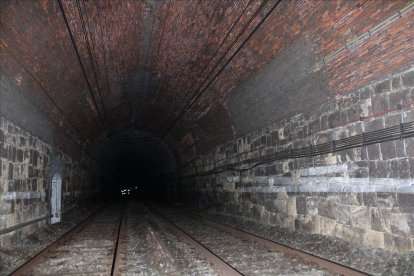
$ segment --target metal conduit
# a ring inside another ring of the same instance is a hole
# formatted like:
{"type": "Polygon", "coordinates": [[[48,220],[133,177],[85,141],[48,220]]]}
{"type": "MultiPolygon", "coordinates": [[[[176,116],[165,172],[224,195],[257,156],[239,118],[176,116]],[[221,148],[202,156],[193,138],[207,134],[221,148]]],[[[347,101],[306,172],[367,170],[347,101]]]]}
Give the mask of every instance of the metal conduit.
{"type": "Polygon", "coordinates": [[[52,217],[53,215],[49,213],[44,215],[28,221],[3,229],[0,229],[0,235],[6,234],[17,230],[24,227],[41,221],[52,217]]]}

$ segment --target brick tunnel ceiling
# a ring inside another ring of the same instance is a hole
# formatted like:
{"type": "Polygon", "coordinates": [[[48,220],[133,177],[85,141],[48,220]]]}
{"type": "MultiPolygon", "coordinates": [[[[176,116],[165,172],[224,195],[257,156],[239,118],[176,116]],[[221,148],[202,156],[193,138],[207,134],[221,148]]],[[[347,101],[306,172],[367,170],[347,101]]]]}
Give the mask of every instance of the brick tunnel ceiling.
{"type": "Polygon", "coordinates": [[[261,126],[293,112],[304,110],[312,103],[325,102],[339,93],[345,93],[351,85],[356,86],[372,76],[357,71],[354,75],[333,74],[334,67],[323,67],[315,73],[315,83],[288,90],[289,98],[277,93],[270,95],[273,89],[286,78],[292,78],[306,68],[407,5],[404,1],[376,1],[368,4],[364,1],[286,1],[264,0],[224,1],[128,0],[72,1],[61,0],[57,1],[1,1],[1,70],[56,126],[55,143],[63,147],[67,137],[86,148],[102,142],[110,136],[136,129],[159,136],[166,135],[165,139],[174,149],[183,151],[195,144],[198,151],[206,150],[261,126]],[[267,106],[259,107],[255,101],[267,95],[267,106]],[[263,94],[250,94],[254,87],[262,90],[263,94]],[[246,117],[250,115],[257,119],[251,122],[246,117]],[[297,98],[306,100],[296,104],[297,98]],[[259,109],[265,119],[260,120],[259,109]],[[250,104],[256,112],[248,109],[250,104]]]}

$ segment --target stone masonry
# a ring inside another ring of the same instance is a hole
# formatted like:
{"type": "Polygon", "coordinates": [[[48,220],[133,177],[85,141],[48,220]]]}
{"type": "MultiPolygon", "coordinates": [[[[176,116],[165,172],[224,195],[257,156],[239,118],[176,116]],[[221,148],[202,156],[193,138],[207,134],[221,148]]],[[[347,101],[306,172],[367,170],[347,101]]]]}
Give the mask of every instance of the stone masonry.
{"type": "MultiPolygon", "coordinates": [[[[283,160],[261,165],[243,172],[228,171],[214,175],[190,177],[195,174],[208,171],[218,166],[256,157],[289,148],[299,148],[323,143],[400,124],[402,117],[404,122],[414,121],[414,111],[411,104],[414,99],[414,69],[409,69],[351,92],[323,105],[311,114],[299,114],[256,131],[216,148],[208,154],[198,157],[184,169],[183,175],[190,176],[179,183],[186,192],[181,194],[181,200],[190,202],[196,206],[206,208],[213,212],[230,215],[236,218],[254,220],[263,224],[283,227],[291,230],[336,237],[351,242],[402,253],[414,250],[414,138],[397,140],[355,148],[320,156],[283,160]],[[397,109],[399,104],[407,104],[402,111],[397,109]]],[[[242,169],[255,164],[238,167],[242,169]]]]}
{"type": "MultiPolygon", "coordinates": [[[[48,144],[5,119],[0,117],[0,228],[3,229],[41,216],[50,212],[49,202],[51,182],[51,160],[56,155],[62,165],[62,213],[92,195],[92,191],[87,170],[87,163],[74,160],[67,155],[58,151],[48,144]]],[[[0,241],[2,247],[10,246],[38,229],[48,221],[44,220],[1,236],[0,241]]]]}

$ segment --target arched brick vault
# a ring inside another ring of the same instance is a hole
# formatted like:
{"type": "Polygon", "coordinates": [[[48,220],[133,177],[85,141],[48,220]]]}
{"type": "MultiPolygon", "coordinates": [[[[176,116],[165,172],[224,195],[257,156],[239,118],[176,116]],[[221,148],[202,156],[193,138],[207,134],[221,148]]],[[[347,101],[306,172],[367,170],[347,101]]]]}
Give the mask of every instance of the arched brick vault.
{"type": "Polygon", "coordinates": [[[21,90],[30,101],[43,112],[54,125],[54,144],[65,151],[84,150],[92,152],[96,147],[112,137],[130,130],[142,130],[163,137],[183,162],[191,160],[196,153],[206,152],[235,138],[298,113],[306,113],[334,98],[338,98],[381,77],[409,66],[414,60],[413,12],[389,25],[355,48],[351,48],[326,63],[319,63],[350,41],[371,29],[405,7],[410,1],[329,1],[305,0],[297,1],[251,0],[236,1],[116,0],[84,1],[67,0],[55,1],[9,1],[0,2],[1,43],[0,56],[2,73],[21,90]],[[204,92],[184,114],[180,113],[192,97],[200,91],[204,92]],[[274,5],[278,5],[259,28],[255,29],[274,5]],[[181,118],[170,128],[176,117],[181,118]],[[304,71],[308,74],[296,80],[304,71]],[[230,62],[220,71],[234,53],[230,62]]]}

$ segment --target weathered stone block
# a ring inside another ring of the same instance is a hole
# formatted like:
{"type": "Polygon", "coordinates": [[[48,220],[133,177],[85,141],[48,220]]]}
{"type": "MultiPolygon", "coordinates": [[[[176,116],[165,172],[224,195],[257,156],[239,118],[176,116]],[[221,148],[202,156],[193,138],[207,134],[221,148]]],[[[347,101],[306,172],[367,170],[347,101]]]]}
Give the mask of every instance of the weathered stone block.
{"type": "Polygon", "coordinates": [[[368,145],[367,148],[369,160],[381,160],[381,153],[379,144],[371,144],[373,145],[368,145]]]}
{"type": "Polygon", "coordinates": [[[400,118],[401,118],[400,114],[393,114],[385,117],[384,121],[385,127],[392,127],[400,124],[400,118]]]}
{"type": "Polygon", "coordinates": [[[380,146],[381,148],[382,160],[386,160],[396,158],[397,156],[396,146],[394,141],[386,141],[388,142],[381,143],[380,146]]]}
{"type": "Polygon", "coordinates": [[[339,223],[335,220],[321,216],[317,216],[319,217],[320,229],[320,234],[325,235],[333,236],[335,237],[342,238],[342,227],[343,225],[339,223]]]}
{"type": "Polygon", "coordinates": [[[332,127],[338,126],[340,124],[341,120],[340,111],[335,111],[337,112],[334,112],[328,115],[328,125],[332,127]]]}
{"type": "Polygon", "coordinates": [[[405,140],[404,142],[405,139],[402,139],[394,141],[396,146],[396,153],[398,158],[401,158],[408,157],[409,150],[408,152],[407,148],[407,144],[405,140]],[[405,146],[405,151],[404,149],[405,146]]]}
{"type": "Polygon", "coordinates": [[[252,208],[253,216],[254,218],[258,220],[262,217],[263,213],[265,210],[264,206],[259,205],[255,204],[254,206],[253,204],[253,210],[252,208]]]}
{"type": "Polygon", "coordinates": [[[414,71],[409,71],[401,76],[403,86],[406,87],[414,87],[414,71]]]}
{"type": "Polygon", "coordinates": [[[405,158],[401,159],[397,159],[391,160],[390,165],[390,178],[410,178],[410,165],[407,159],[405,158]]]}
{"type": "Polygon", "coordinates": [[[306,214],[306,198],[303,196],[299,196],[297,197],[296,198],[296,208],[297,214],[306,214]]]}
{"type": "Polygon", "coordinates": [[[385,232],[390,232],[391,230],[390,226],[391,218],[391,208],[370,208],[371,212],[371,228],[376,231],[385,232]]]}
{"type": "Polygon", "coordinates": [[[333,201],[331,202],[341,203],[341,195],[342,193],[337,192],[335,193],[331,192],[326,195],[326,200],[333,201]]]}
{"type": "MultiPolygon", "coordinates": [[[[369,167],[361,167],[361,166],[357,168],[354,173],[353,177],[358,178],[365,178],[369,177],[369,167]]],[[[353,176],[351,175],[350,175],[351,177],[353,176]]]]}
{"type": "Polygon", "coordinates": [[[353,192],[351,193],[345,192],[341,194],[341,203],[345,205],[360,205],[360,202],[358,201],[357,194],[353,192]]]}
{"type": "Polygon", "coordinates": [[[287,200],[285,199],[277,199],[273,201],[275,212],[280,213],[286,213],[287,211],[287,200]]]}
{"type": "Polygon", "coordinates": [[[372,98],[372,108],[374,113],[379,113],[384,111],[385,110],[389,109],[389,96],[386,94],[379,94],[381,95],[377,95],[372,98]]]}
{"type": "Polygon", "coordinates": [[[396,77],[395,77],[391,80],[392,84],[392,90],[395,91],[396,91],[402,88],[402,82],[400,77],[398,76],[396,77]]]}
{"type": "Polygon", "coordinates": [[[378,248],[385,248],[384,233],[368,229],[365,229],[363,236],[363,240],[362,241],[364,245],[366,245],[378,248]]]}
{"type": "Polygon", "coordinates": [[[0,145],[0,157],[4,158],[8,158],[8,148],[5,146],[1,147],[0,145]]]}
{"type": "Polygon", "coordinates": [[[270,220],[270,214],[267,210],[263,210],[263,211],[260,218],[260,222],[265,225],[268,225],[270,220]]]}
{"type": "Polygon", "coordinates": [[[14,165],[11,163],[9,163],[8,170],[8,179],[11,180],[13,179],[14,169],[14,165]]]}
{"type": "Polygon", "coordinates": [[[407,213],[392,213],[390,223],[391,232],[394,234],[399,235],[410,235],[411,233],[411,229],[409,221],[409,219],[411,219],[407,213]]]}
{"type": "Polygon", "coordinates": [[[4,144],[5,140],[3,131],[0,129],[0,146],[1,148],[4,144]]]}
{"type": "Polygon", "coordinates": [[[410,238],[401,236],[397,236],[389,233],[384,233],[384,247],[389,250],[395,252],[401,253],[405,253],[412,250],[412,244],[410,238]]]}
{"type": "Polygon", "coordinates": [[[364,241],[365,229],[356,228],[348,225],[343,225],[342,228],[342,239],[351,243],[358,244],[363,244],[364,241]]]}
{"type": "Polygon", "coordinates": [[[398,108],[398,105],[402,103],[403,104],[408,102],[411,101],[411,94],[409,89],[405,89],[403,90],[398,92],[394,92],[389,94],[389,105],[390,109],[394,109],[398,108]]]}
{"type": "Polygon", "coordinates": [[[277,195],[277,199],[287,199],[288,198],[288,194],[285,192],[278,192],[277,195]]]}
{"type": "Polygon", "coordinates": [[[295,220],[295,226],[296,230],[302,231],[313,234],[320,233],[320,220],[318,216],[317,216],[305,215],[307,216],[302,216],[296,219],[295,220]]]}
{"type": "Polygon", "coordinates": [[[396,203],[397,199],[397,197],[395,193],[385,192],[378,192],[376,193],[377,197],[377,206],[382,207],[394,207],[396,203]]]}
{"type": "Polygon", "coordinates": [[[318,214],[319,197],[306,197],[306,214],[314,216],[318,214]]]}
{"type": "Polygon", "coordinates": [[[23,150],[19,149],[17,149],[17,154],[16,152],[17,156],[17,160],[18,162],[22,162],[23,160],[23,150]]]}
{"type": "Polygon", "coordinates": [[[361,101],[371,98],[371,95],[372,91],[370,87],[366,87],[362,89],[359,92],[359,100],[361,101]]]}
{"type": "Polygon", "coordinates": [[[404,194],[401,193],[397,194],[398,205],[399,205],[401,211],[403,212],[410,213],[414,213],[414,194],[404,194]]]}
{"type": "Polygon", "coordinates": [[[391,162],[378,160],[374,162],[375,166],[375,168],[374,169],[371,165],[370,168],[370,177],[377,178],[385,178],[389,177],[390,171],[390,163],[391,162]]]}
{"type": "Polygon", "coordinates": [[[335,220],[337,219],[337,203],[328,200],[324,200],[319,203],[318,210],[318,214],[321,216],[335,220]]]}
{"type": "Polygon", "coordinates": [[[282,227],[283,223],[283,216],[281,214],[275,213],[277,214],[271,213],[270,215],[269,222],[272,226],[273,225],[277,226],[282,227]]]}
{"type": "Polygon", "coordinates": [[[338,221],[339,222],[343,224],[349,224],[350,222],[351,214],[351,210],[356,206],[352,206],[339,204],[336,207],[336,217],[338,221]]]}
{"type": "Polygon", "coordinates": [[[295,197],[291,197],[287,199],[286,206],[286,211],[289,216],[295,216],[297,215],[296,204],[296,199],[295,197]]]}
{"type": "Polygon", "coordinates": [[[368,121],[365,122],[365,131],[368,132],[369,132],[382,129],[384,128],[384,119],[382,117],[378,117],[378,118],[368,121]]]}
{"type": "Polygon", "coordinates": [[[293,231],[295,230],[295,217],[293,216],[284,216],[282,219],[282,226],[283,228],[287,228],[288,230],[293,231]]]}
{"type": "Polygon", "coordinates": [[[249,201],[243,201],[241,205],[241,208],[243,213],[247,213],[250,212],[253,206],[253,204],[249,201]]]}
{"type": "Polygon", "coordinates": [[[351,206],[350,209],[350,215],[349,217],[351,226],[360,228],[365,229],[370,229],[371,227],[371,218],[370,211],[369,207],[361,206],[351,206]]]}
{"type": "Polygon", "coordinates": [[[376,94],[380,94],[386,92],[390,92],[391,90],[391,82],[390,80],[386,80],[384,81],[383,81],[374,85],[374,91],[376,94]]]}

